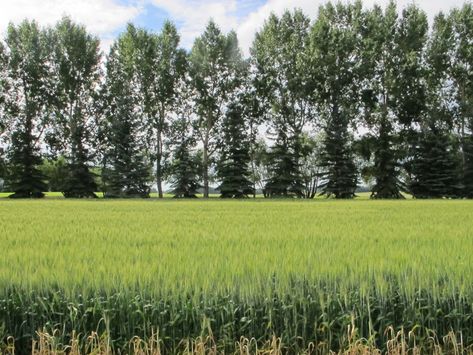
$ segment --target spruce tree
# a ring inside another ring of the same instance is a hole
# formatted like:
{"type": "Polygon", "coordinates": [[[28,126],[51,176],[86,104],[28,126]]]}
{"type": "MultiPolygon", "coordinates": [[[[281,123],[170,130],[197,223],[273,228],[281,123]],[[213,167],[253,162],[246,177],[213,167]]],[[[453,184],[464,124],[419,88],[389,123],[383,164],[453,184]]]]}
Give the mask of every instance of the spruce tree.
{"type": "Polygon", "coordinates": [[[133,28],[129,27],[128,31],[117,40],[111,48],[107,63],[107,73],[104,96],[105,135],[106,139],[106,150],[104,157],[103,179],[105,184],[105,197],[109,198],[124,197],[149,197],[150,189],[149,185],[150,177],[150,168],[146,156],[146,148],[144,144],[143,122],[140,112],[137,108],[139,99],[136,94],[137,80],[133,70],[133,28]]]}
{"type": "Polygon", "coordinates": [[[50,53],[48,49],[48,39],[44,31],[40,30],[35,22],[24,21],[18,26],[10,25],[7,32],[6,43],[9,54],[7,67],[8,81],[8,90],[6,94],[5,111],[6,120],[11,130],[11,141],[8,152],[9,168],[8,180],[9,186],[14,193],[11,198],[39,198],[44,196],[43,192],[47,190],[45,178],[38,167],[42,161],[40,154],[39,144],[41,140],[41,134],[47,126],[47,110],[51,99],[50,66],[50,53]]]}
{"type": "Polygon", "coordinates": [[[252,183],[250,180],[251,172],[249,171],[250,155],[249,156],[250,145],[247,125],[245,121],[244,109],[237,99],[228,108],[222,126],[222,139],[220,160],[217,169],[217,174],[221,181],[219,188],[222,198],[243,198],[254,193],[252,183]]]}

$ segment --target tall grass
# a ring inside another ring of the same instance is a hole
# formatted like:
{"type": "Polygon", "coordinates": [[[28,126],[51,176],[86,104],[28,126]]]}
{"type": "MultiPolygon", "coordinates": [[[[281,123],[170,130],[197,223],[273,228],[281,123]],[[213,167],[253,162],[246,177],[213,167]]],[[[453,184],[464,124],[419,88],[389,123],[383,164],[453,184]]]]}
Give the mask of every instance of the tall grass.
{"type": "Polygon", "coordinates": [[[280,337],[287,351],[302,351],[312,342],[336,351],[348,343],[347,327],[353,324],[361,338],[372,339],[374,345],[383,347],[386,343],[385,329],[414,329],[420,342],[427,344],[431,330],[440,335],[462,333],[464,344],[473,344],[473,203],[466,201],[138,201],[4,201],[0,202],[0,327],[4,338],[14,336],[18,345],[28,350],[39,328],[58,333],[68,342],[74,331],[83,338],[92,331],[110,334],[112,348],[123,348],[134,335],[145,338],[158,328],[165,350],[177,349],[182,340],[204,335],[211,328],[219,349],[231,350],[242,335],[264,344],[274,336],[280,337]]]}

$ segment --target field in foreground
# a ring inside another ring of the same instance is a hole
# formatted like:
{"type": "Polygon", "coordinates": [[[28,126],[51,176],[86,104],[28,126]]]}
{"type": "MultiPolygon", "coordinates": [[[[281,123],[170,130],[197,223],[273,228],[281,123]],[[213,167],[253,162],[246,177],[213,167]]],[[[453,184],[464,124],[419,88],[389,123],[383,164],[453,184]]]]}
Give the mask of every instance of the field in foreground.
{"type": "Polygon", "coordinates": [[[68,342],[74,331],[85,339],[92,331],[108,335],[113,349],[125,348],[133,335],[145,339],[157,330],[164,349],[171,353],[181,346],[183,340],[211,334],[219,349],[231,351],[240,337],[255,338],[256,343],[263,344],[276,334],[286,352],[299,352],[315,343],[323,351],[343,349],[354,338],[363,338],[382,349],[388,337],[387,329],[412,331],[417,345],[433,346],[429,338],[434,332],[442,344],[442,337],[449,333],[461,337],[464,344],[473,345],[473,203],[468,201],[220,201],[66,201],[62,200],[24,201],[1,200],[0,205],[0,339],[14,336],[18,354],[26,353],[38,329],[56,334],[60,341],[68,342]]]}

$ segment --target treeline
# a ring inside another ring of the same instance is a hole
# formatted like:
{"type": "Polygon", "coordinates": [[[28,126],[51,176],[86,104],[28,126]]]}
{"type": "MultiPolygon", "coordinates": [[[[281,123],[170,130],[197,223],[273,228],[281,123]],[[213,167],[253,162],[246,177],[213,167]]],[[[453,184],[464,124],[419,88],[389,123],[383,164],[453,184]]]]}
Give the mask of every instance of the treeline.
{"type": "Polygon", "coordinates": [[[248,59],[242,55],[235,32],[224,34],[212,20],[189,52],[181,48],[179,35],[173,23],[166,22],[159,34],[129,25],[111,47],[107,56],[102,58],[99,40],[66,17],[53,27],[43,28],[30,21],[10,25],[0,47],[0,176],[4,182],[4,190],[13,192],[12,197],[42,197],[47,190],[62,191],[65,197],[95,197],[95,192],[103,190],[105,197],[148,197],[152,185],[163,196],[163,186],[171,186],[175,197],[195,197],[200,188],[207,198],[212,183],[224,198],[250,197],[260,190],[268,197],[312,198],[318,193],[337,198],[353,198],[360,183],[370,186],[373,198],[402,198],[405,191],[417,198],[473,198],[473,7],[467,4],[446,14],[438,14],[430,27],[424,11],[413,4],[399,12],[394,2],[384,7],[363,8],[361,1],[350,4],[327,4],[321,7],[317,18],[312,20],[299,10],[270,16],[256,35],[248,59]]]}

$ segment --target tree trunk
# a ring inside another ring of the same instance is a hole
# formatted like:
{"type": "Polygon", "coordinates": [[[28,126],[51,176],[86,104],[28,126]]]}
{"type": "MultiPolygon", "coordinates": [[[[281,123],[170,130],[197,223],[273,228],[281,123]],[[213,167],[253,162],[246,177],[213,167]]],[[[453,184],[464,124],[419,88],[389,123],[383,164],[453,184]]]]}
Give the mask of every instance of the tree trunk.
{"type": "Polygon", "coordinates": [[[209,186],[208,165],[208,138],[206,134],[206,138],[204,142],[203,151],[203,172],[204,192],[204,198],[209,198],[209,186]]]}
{"type": "Polygon", "coordinates": [[[162,199],[163,197],[162,180],[162,168],[161,164],[162,158],[162,142],[161,131],[160,129],[157,133],[157,142],[156,163],[156,181],[158,193],[158,198],[162,199]]]}
{"type": "Polygon", "coordinates": [[[157,157],[156,177],[157,188],[158,192],[158,198],[163,198],[162,182],[161,173],[162,175],[161,162],[161,158],[160,155],[158,159],[157,157]]]}

